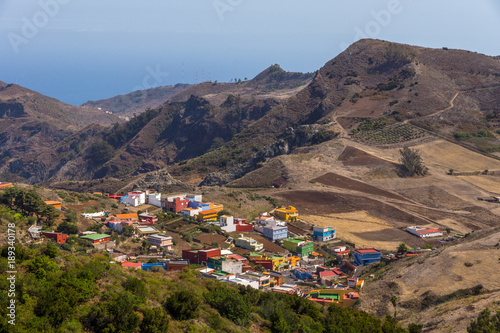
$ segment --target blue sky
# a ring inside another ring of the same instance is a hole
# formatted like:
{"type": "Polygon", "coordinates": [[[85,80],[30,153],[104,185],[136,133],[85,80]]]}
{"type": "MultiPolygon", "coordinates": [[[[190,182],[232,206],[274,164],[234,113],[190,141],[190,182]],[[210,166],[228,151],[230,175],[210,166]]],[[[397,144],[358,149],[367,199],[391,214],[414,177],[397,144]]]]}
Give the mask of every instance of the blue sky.
{"type": "Polygon", "coordinates": [[[234,78],[252,78],[271,64],[278,63],[287,71],[313,72],[337,55],[347,46],[363,36],[422,46],[466,49],[490,55],[500,55],[500,2],[496,0],[467,1],[463,0],[359,0],[355,1],[319,0],[309,2],[294,0],[150,0],[141,2],[128,0],[42,0],[38,1],[18,0],[0,0],[0,81],[13,82],[71,104],[78,105],[86,101],[110,97],[138,89],[184,82],[193,83],[208,79],[228,82],[234,78]]]}

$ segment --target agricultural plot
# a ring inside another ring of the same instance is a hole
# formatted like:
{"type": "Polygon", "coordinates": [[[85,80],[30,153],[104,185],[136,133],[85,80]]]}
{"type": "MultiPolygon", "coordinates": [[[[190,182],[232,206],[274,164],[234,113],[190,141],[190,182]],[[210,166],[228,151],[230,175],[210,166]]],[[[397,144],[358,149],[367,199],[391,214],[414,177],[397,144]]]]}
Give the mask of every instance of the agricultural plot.
{"type": "Polygon", "coordinates": [[[369,144],[391,144],[410,141],[423,138],[427,135],[425,131],[408,124],[398,124],[380,129],[368,130],[363,130],[354,132],[353,137],[369,144]]]}

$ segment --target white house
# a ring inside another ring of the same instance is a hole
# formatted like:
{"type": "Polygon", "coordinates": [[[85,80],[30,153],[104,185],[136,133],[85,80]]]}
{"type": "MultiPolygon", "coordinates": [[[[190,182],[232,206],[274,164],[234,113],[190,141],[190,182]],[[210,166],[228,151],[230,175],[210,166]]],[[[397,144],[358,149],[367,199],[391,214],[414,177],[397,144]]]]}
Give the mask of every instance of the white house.
{"type": "Polygon", "coordinates": [[[421,238],[442,236],[443,234],[442,230],[436,229],[428,229],[421,227],[417,226],[407,227],[406,231],[412,234],[421,238]]]}
{"type": "Polygon", "coordinates": [[[235,232],[236,230],[236,226],[234,223],[234,218],[233,216],[223,215],[221,216],[220,217],[220,228],[223,230],[227,232],[235,232]]]}
{"type": "Polygon", "coordinates": [[[123,203],[128,204],[135,207],[146,203],[146,193],[141,191],[137,191],[139,192],[132,192],[128,193],[128,195],[123,197],[122,200],[123,203]]]}
{"type": "Polygon", "coordinates": [[[157,207],[162,207],[161,202],[161,193],[149,193],[148,196],[148,203],[157,207]]]}

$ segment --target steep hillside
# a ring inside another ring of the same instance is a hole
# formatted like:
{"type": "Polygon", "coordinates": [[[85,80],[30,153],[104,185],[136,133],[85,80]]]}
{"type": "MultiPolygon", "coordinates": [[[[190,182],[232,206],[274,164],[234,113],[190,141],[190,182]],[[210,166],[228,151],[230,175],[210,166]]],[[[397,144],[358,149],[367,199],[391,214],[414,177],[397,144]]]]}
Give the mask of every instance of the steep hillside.
{"type": "Polygon", "coordinates": [[[17,180],[21,181],[32,178],[40,180],[50,177],[53,173],[54,167],[62,163],[56,155],[55,148],[66,139],[78,131],[82,130],[90,124],[100,124],[106,126],[123,121],[117,117],[107,114],[95,108],[87,107],[78,107],[66,104],[54,99],[14,84],[6,84],[0,81],[0,180],[17,180]]]}
{"type": "Polygon", "coordinates": [[[116,115],[132,118],[134,114],[138,114],[150,108],[152,109],[156,108],[165,103],[173,96],[190,87],[190,84],[175,84],[177,85],[159,87],[136,91],[130,93],[96,101],[88,101],[81,106],[90,106],[95,108],[99,108],[104,111],[109,111],[116,115]]]}
{"type": "Polygon", "coordinates": [[[119,125],[107,130],[93,129],[93,137],[84,136],[86,141],[83,151],[72,148],[78,142],[71,138],[53,154],[64,158],[52,161],[53,169],[44,178],[28,176],[30,172],[19,168],[14,172],[33,182],[44,180],[86,180],[110,177],[123,179],[164,168],[176,178],[196,186],[204,178],[203,185],[223,185],[233,181],[258,168],[271,158],[292,153],[298,148],[313,145],[340,137],[349,138],[362,146],[396,148],[406,145],[419,145],[431,142],[438,137],[484,154],[495,154],[499,147],[496,118],[499,101],[497,91],[500,81],[500,61],[496,58],[462,50],[430,49],[375,40],[360,40],[322,67],[315,75],[286,72],[275,64],[251,80],[233,83],[207,82],[190,87],[171,97],[169,102],[126,125],[119,125]]]}
{"type": "Polygon", "coordinates": [[[0,81],[0,118],[3,122],[16,119],[16,121],[37,120],[35,121],[47,123],[59,129],[74,131],[82,129],[89,124],[111,125],[120,121],[117,117],[106,113],[93,107],[80,107],[67,104],[15,84],[7,84],[0,81]]]}

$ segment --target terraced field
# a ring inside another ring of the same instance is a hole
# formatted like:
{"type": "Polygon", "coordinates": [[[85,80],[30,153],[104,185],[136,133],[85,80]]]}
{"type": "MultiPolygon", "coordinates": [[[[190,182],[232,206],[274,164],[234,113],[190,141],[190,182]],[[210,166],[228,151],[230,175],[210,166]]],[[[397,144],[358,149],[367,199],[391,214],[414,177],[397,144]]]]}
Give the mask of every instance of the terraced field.
{"type": "Polygon", "coordinates": [[[356,132],[352,137],[362,141],[369,144],[391,144],[410,141],[423,138],[427,136],[426,132],[420,129],[409,124],[396,124],[396,125],[374,130],[356,132]]]}

